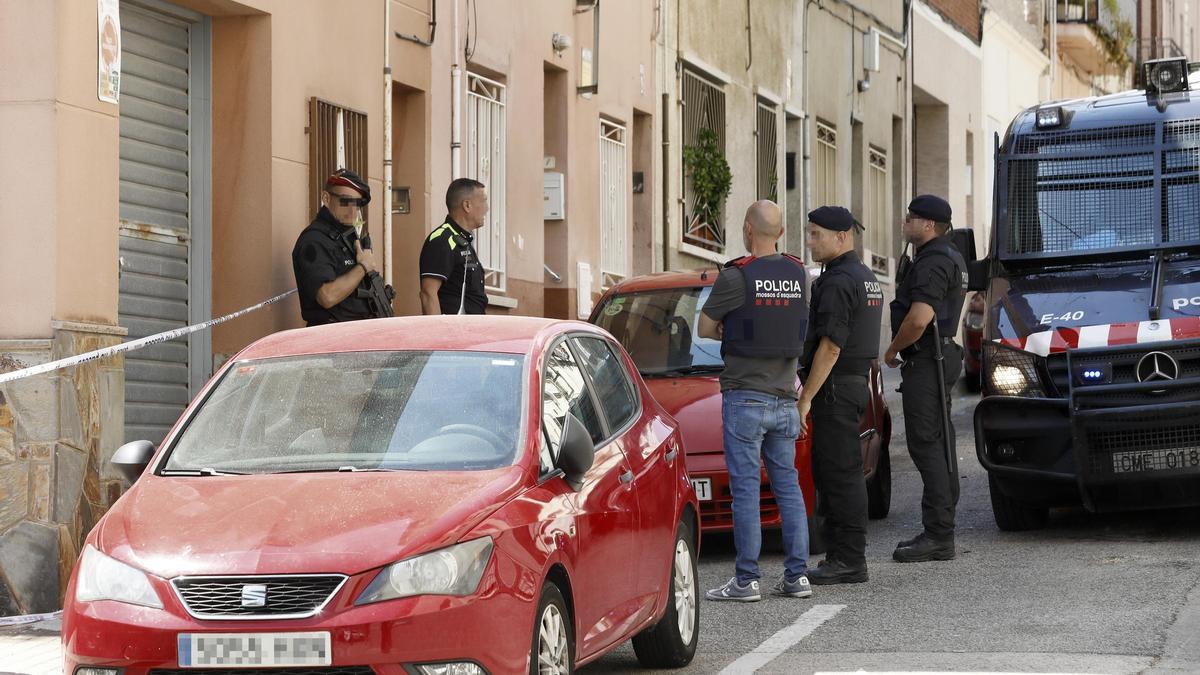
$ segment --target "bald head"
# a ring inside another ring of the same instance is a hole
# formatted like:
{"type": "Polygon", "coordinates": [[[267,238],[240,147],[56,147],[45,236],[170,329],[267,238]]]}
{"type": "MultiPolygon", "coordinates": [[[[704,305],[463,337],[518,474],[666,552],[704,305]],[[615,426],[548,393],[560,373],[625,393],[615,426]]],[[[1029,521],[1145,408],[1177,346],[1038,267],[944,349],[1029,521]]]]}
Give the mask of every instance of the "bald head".
{"type": "Polygon", "coordinates": [[[777,204],[770,200],[761,200],[752,204],[748,209],[746,215],[746,220],[751,226],[753,234],[756,238],[766,238],[773,241],[779,237],[782,231],[782,214],[777,204]]]}

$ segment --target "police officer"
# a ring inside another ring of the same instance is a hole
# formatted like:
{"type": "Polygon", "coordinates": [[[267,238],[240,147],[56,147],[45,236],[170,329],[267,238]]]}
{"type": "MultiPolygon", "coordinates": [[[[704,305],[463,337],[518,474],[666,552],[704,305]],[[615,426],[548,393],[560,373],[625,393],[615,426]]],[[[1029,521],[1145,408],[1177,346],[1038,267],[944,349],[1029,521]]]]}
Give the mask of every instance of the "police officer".
{"type": "Polygon", "coordinates": [[[447,217],[442,225],[434,229],[425,241],[420,256],[420,298],[423,314],[483,314],[487,304],[484,282],[483,270],[473,245],[475,231],[484,225],[488,209],[488,197],[483,183],[467,178],[458,178],[451,183],[446,192],[447,217]]]}
{"type": "Polygon", "coordinates": [[[369,186],[353,171],[340,168],[327,179],[320,197],[322,206],[311,224],[300,233],[292,252],[293,271],[296,279],[302,318],[311,326],[344,321],[372,318],[373,314],[367,300],[356,293],[370,273],[377,270],[369,243],[359,238],[359,232],[363,225],[361,211],[371,199],[369,186]]]}
{"type": "Polygon", "coordinates": [[[863,229],[847,209],[835,206],[822,206],[808,214],[807,244],[814,260],[824,264],[824,271],[813,283],[808,335],[806,339],[802,371],[803,389],[797,406],[803,421],[812,410],[812,458],[813,476],[819,498],[818,511],[824,518],[822,533],[827,549],[825,561],[808,575],[812,584],[860,583],[869,580],[865,558],[867,511],[867,500],[858,424],[869,398],[868,377],[872,360],[878,357],[883,295],[876,277],[855,253],[854,232],[863,229]]]}
{"type": "Polygon", "coordinates": [[[933,195],[919,195],[911,201],[903,227],[904,238],[916,248],[915,257],[900,278],[896,298],[890,305],[892,340],[884,355],[888,367],[902,366],[902,399],[909,452],[923,480],[922,513],[923,531],[915,537],[899,543],[892,557],[901,563],[955,558],[954,523],[959,491],[958,479],[946,456],[945,435],[948,426],[952,452],[954,442],[953,427],[949,424],[950,406],[949,393],[961,370],[962,349],[953,342],[967,289],[965,260],[946,236],[951,227],[951,208],[945,200],[933,195]],[[938,382],[938,365],[935,358],[937,346],[941,347],[944,381],[941,387],[938,382]],[[941,345],[936,344],[934,325],[940,335],[941,345]]]}
{"type": "Polygon", "coordinates": [[[720,273],[700,314],[698,335],[720,340],[725,366],[720,378],[725,459],[730,481],[736,554],[734,578],[705,594],[709,600],[746,602],[761,600],[758,560],[761,548],[760,479],[764,463],[782,519],[782,535],[785,552],[785,571],[772,590],[777,594],[793,597],[811,597],[811,587],[807,578],[808,531],[805,507],[795,467],[795,441],[801,427],[795,404],[797,361],[802,352],[807,319],[805,271],[801,260],[776,252],[776,244],[783,232],[781,212],[776,204],[765,199],[749,207],[743,225],[743,242],[750,255],[729,262],[720,273]]]}

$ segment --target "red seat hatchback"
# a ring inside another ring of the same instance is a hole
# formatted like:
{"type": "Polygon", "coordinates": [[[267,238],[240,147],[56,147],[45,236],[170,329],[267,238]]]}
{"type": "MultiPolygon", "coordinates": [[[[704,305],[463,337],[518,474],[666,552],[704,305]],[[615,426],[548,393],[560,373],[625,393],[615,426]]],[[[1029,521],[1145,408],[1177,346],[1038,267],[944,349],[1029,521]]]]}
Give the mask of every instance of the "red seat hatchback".
{"type": "Polygon", "coordinates": [[[249,672],[346,675],[567,673],[631,638],[640,661],[651,666],[684,666],[694,655],[699,630],[695,560],[698,534],[697,500],[685,472],[677,423],[654,401],[626,353],[603,331],[589,324],[508,317],[422,317],[374,320],[278,333],[248,346],[213,378],[156,451],[146,440],[122,445],[113,461],[136,481],[90,533],[66,591],[63,631],[66,674],[101,675],[249,672]]]}
{"type": "MultiPolygon", "coordinates": [[[[679,422],[685,441],[687,467],[700,501],[703,531],[732,531],[732,500],[723,450],[722,408],[718,376],[724,368],[720,342],[697,335],[698,317],[718,273],[714,270],[659,273],[632,278],[613,286],[601,299],[589,320],[612,333],[636,363],[656,399],[679,422]]],[[[891,419],[883,394],[881,373],[875,363],[869,376],[870,396],[859,425],[870,518],[885,518],[890,509],[891,479],[889,451],[891,419]]],[[[813,553],[823,552],[811,468],[811,443],[806,437],[796,440],[796,464],[810,522],[810,548],[813,553]]],[[[778,528],[782,523],[765,470],[762,475],[761,516],[764,527],[778,528]]]]}

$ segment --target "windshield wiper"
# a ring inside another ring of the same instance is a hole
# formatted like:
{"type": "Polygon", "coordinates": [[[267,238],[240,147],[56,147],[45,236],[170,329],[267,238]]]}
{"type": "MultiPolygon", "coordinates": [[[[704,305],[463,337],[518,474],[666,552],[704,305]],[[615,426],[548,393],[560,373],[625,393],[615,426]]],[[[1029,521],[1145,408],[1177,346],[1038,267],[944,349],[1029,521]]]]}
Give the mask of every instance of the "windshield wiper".
{"type": "Polygon", "coordinates": [[[702,365],[695,365],[651,371],[642,371],[643,377],[657,377],[679,375],[684,375],[719,372],[724,370],[725,366],[722,364],[706,364],[702,365]]]}
{"type": "Polygon", "coordinates": [[[312,468],[294,469],[266,472],[273,474],[319,473],[338,472],[391,472],[403,470],[424,470],[422,469],[401,469],[381,467],[358,467],[350,465],[349,466],[312,468]]]}
{"type": "Polygon", "coordinates": [[[160,474],[164,476],[212,476],[235,475],[249,475],[244,472],[221,470],[207,467],[196,469],[164,469],[160,474]]]}

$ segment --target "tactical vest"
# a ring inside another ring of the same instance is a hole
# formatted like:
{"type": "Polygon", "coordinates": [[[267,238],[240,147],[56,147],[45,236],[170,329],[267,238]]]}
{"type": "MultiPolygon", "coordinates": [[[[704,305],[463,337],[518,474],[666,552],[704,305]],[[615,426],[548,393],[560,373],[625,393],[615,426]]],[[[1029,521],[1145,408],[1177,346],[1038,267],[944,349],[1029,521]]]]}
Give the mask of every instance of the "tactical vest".
{"type": "MultiPolygon", "coordinates": [[[[882,316],[883,293],[876,276],[858,257],[854,252],[849,252],[832,264],[827,264],[823,272],[813,283],[811,304],[814,312],[820,305],[821,296],[831,284],[836,284],[843,278],[848,278],[855,291],[856,303],[851,312],[849,334],[834,366],[833,374],[867,375],[873,360],[879,357],[879,333],[882,316]]],[[[818,346],[818,327],[814,325],[814,330],[806,342],[804,360],[805,369],[810,368],[818,346]]],[[[819,317],[813,315],[812,322],[818,321],[819,317]]]]}
{"type": "Polygon", "coordinates": [[[808,317],[806,284],[807,278],[802,261],[797,258],[784,254],[773,259],[748,256],[730,261],[726,266],[741,269],[745,283],[745,298],[742,305],[725,316],[723,322],[722,353],[755,358],[796,358],[802,354],[808,317]]]}
{"type": "MultiPolygon", "coordinates": [[[[953,338],[957,333],[959,319],[967,291],[967,267],[963,257],[946,236],[940,236],[930,241],[917,252],[907,273],[900,281],[896,298],[890,305],[892,336],[895,337],[912,304],[911,294],[913,277],[911,272],[921,261],[934,256],[940,255],[949,257],[955,267],[943,300],[938,307],[934,307],[938,331],[943,339],[953,338]]],[[[932,340],[933,327],[929,326],[919,342],[932,340]]]]}

